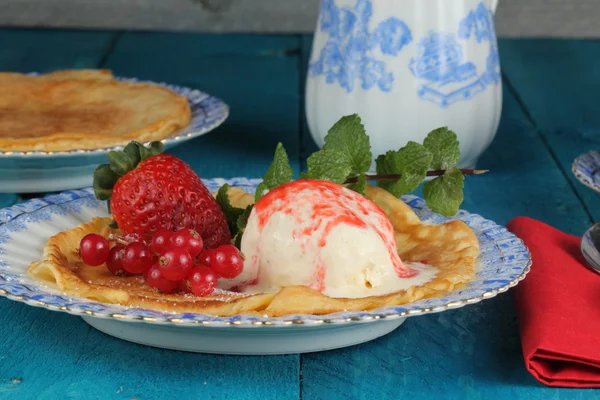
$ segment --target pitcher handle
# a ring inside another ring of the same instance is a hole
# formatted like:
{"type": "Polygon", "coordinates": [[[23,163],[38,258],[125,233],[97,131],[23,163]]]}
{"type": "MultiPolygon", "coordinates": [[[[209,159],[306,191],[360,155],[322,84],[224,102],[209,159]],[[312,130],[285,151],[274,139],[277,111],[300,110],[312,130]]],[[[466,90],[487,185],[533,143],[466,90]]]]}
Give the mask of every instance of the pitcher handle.
{"type": "Polygon", "coordinates": [[[498,2],[500,0],[491,0],[491,9],[494,14],[495,14],[497,8],[498,2]]]}

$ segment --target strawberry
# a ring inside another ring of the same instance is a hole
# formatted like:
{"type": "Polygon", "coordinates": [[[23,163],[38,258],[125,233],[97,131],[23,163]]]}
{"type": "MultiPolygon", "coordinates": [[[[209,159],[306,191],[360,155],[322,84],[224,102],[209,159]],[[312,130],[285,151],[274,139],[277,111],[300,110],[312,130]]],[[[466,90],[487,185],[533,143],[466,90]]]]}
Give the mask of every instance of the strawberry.
{"type": "Polygon", "coordinates": [[[150,241],[155,233],[164,228],[174,231],[181,228],[191,228],[201,235],[206,248],[215,248],[220,245],[229,243],[231,239],[227,221],[224,214],[216,201],[197,175],[185,162],[171,155],[163,154],[161,142],[153,142],[149,150],[137,142],[132,142],[121,152],[110,152],[108,156],[111,164],[100,165],[94,173],[94,186],[96,197],[101,200],[109,200],[109,208],[116,223],[125,234],[140,234],[144,240],[150,241]]]}

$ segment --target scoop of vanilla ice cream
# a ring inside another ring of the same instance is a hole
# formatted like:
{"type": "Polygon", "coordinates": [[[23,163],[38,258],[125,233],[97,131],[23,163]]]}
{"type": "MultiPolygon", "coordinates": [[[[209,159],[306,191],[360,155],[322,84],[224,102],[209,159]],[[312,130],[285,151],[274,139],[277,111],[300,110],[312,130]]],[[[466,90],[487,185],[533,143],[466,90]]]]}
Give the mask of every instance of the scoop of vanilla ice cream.
{"type": "Polygon", "coordinates": [[[281,186],[269,192],[257,202],[249,218],[241,244],[241,250],[245,257],[244,269],[241,275],[231,280],[220,279],[219,287],[225,289],[236,288],[244,292],[272,292],[286,286],[305,285],[331,297],[346,297],[353,298],[387,294],[411,285],[417,271],[407,268],[397,255],[393,227],[384,212],[375,204],[360,194],[330,182],[311,180],[299,180],[281,186]]]}

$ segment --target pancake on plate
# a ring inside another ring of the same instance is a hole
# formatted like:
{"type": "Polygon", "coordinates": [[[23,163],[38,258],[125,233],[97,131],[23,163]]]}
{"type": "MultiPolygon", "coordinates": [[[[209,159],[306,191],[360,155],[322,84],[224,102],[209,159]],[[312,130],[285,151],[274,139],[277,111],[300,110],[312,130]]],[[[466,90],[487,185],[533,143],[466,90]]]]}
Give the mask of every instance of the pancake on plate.
{"type": "Polygon", "coordinates": [[[109,70],[67,70],[40,75],[0,72],[0,151],[63,151],[81,149],[94,149],[128,144],[131,140],[142,141],[161,140],[189,124],[191,116],[190,108],[187,99],[158,84],[116,81],[109,70]]]}
{"type": "MultiPolygon", "coordinates": [[[[192,312],[223,316],[246,314],[277,316],[292,314],[310,314],[321,315],[341,311],[360,311],[404,304],[418,300],[443,294],[457,289],[474,278],[476,260],[479,254],[479,243],[473,231],[462,221],[454,221],[435,225],[422,223],[412,209],[401,200],[380,188],[367,186],[367,197],[383,210],[392,224],[399,256],[406,263],[426,263],[437,269],[437,275],[428,282],[388,294],[359,298],[333,298],[305,286],[287,286],[274,293],[262,293],[250,294],[218,290],[208,297],[196,297],[190,294],[163,294],[149,287],[141,276],[116,277],[103,266],[91,267],[84,264],[79,255],[79,243],[82,237],[89,233],[98,233],[106,237],[120,232],[109,227],[110,218],[97,218],[51,237],[44,249],[43,260],[30,265],[27,271],[35,277],[56,284],[60,290],[72,296],[82,297],[101,302],[175,312],[192,312]]],[[[241,208],[253,203],[255,197],[237,188],[229,188],[229,195],[232,205],[241,208]]]]}

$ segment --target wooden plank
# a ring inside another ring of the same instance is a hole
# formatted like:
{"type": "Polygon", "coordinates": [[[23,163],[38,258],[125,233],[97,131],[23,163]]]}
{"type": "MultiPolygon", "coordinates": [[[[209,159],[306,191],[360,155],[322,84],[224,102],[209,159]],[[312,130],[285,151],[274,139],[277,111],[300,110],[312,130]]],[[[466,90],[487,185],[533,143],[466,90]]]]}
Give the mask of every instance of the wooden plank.
{"type": "Polygon", "coordinates": [[[19,199],[17,195],[15,194],[6,194],[2,193],[4,194],[0,194],[0,208],[8,207],[16,203],[19,199]]]}
{"type": "Polygon", "coordinates": [[[172,151],[191,164],[202,177],[231,177],[235,176],[262,177],[271,161],[276,144],[281,140],[287,150],[293,166],[299,168],[299,129],[298,98],[299,72],[298,66],[299,37],[253,36],[220,36],[193,34],[130,33],[122,36],[105,65],[119,75],[164,81],[200,89],[223,99],[231,108],[231,115],[224,125],[214,131],[172,151]]]}
{"type": "MultiPolygon", "coordinates": [[[[363,345],[331,352],[304,355],[302,359],[302,398],[327,399],[334,393],[345,399],[373,398],[382,399],[414,398],[435,399],[509,399],[516,398],[539,399],[558,398],[581,399],[589,397],[591,392],[547,388],[537,384],[524,368],[512,297],[503,293],[494,299],[459,309],[431,315],[409,318],[405,324],[390,335],[363,345]]],[[[480,166],[492,170],[489,174],[467,178],[464,208],[502,223],[518,215],[526,215],[543,220],[569,232],[581,232],[590,221],[567,181],[544,146],[540,137],[510,91],[505,90],[503,116],[498,135],[489,150],[482,156],[480,166]]]]}
{"type": "MultiPolygon", "coordinates": [[[[267,0],[172,0],[168,2],[161,0],[143,0],[139,1],[121,0],[3,0],[0,16],[0,25],[11,26],[38,26],[139,30],[177,30],[211,32],[313,33],[319,7],[319,0],[289,1],[267,0]]],[[[600,37],[600,26],[595,22],[600,11],[600,3],[595,0],[579,0],[575,2],[568,0],[500,0],[497,16],[497,28],[499,36],[516,37],[600,37]]]]}
{"type": "Polygon", "coordinates": [[[549,148],[580,197],[595,220],[600,220],[600,197],[597,193],[580,183],[571,172],[571,165],[577,156],[590,150],[600,148],[600,115],[597,110],[600,99],[600,76],[596,66],[600,56],[600,41],[554,40],[510,40],[501,43],[502,65],[505,74],[528,112],[533,124],[539,128],[549,148]]]}
{"type": "Polygon", "coordinates": [[[62,30],[61,31],[40,29],[36,30],[13,29],[0,29],[0,71],[30,72],[47,72],[60,69],[96,68],[119,34],[112,32],[102,32],[62,30]]]}
{"type": "Polygon", "coordinates": [[[298,399],[298,356],[274,357],[251,357],[211,356],[152,348],[122,341],[103,334],[90,327],[79,318],[61,313],[56,313],[8,301],[0,301],[0,321],[3,325],[3,338],[0,344],[0,398],[6,400],[103,399],[234,399],[298,399]]]}

